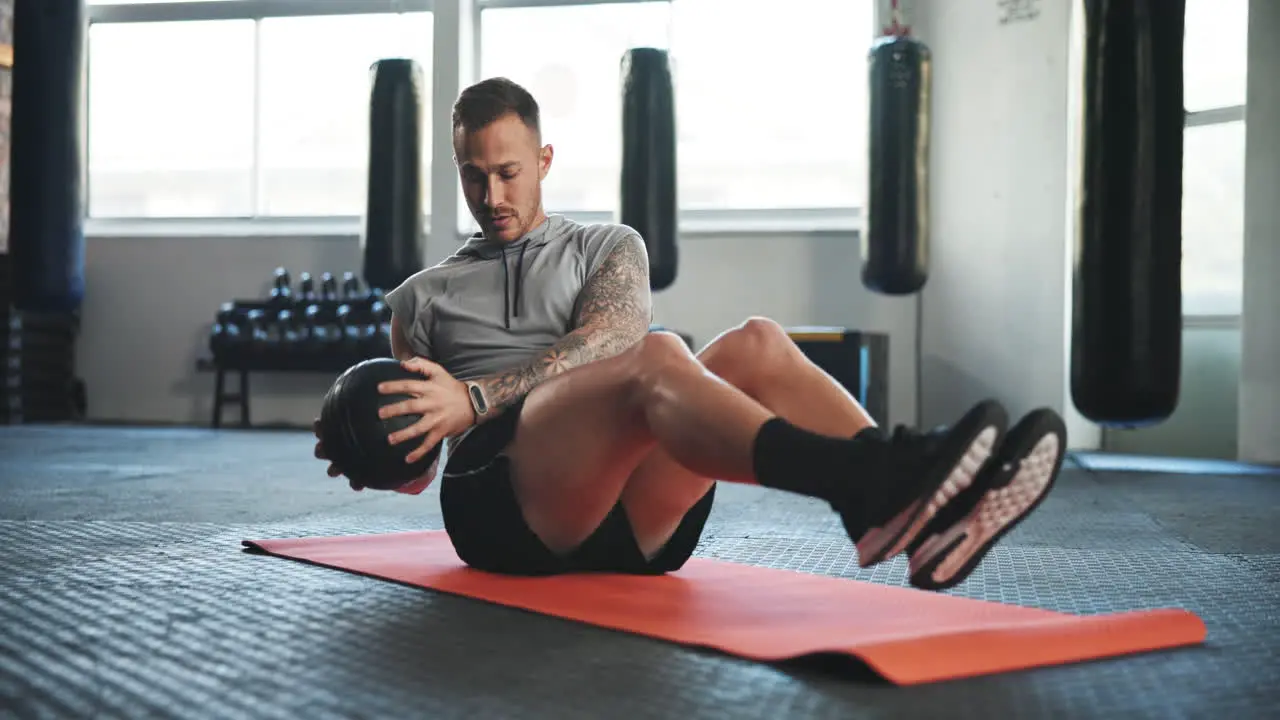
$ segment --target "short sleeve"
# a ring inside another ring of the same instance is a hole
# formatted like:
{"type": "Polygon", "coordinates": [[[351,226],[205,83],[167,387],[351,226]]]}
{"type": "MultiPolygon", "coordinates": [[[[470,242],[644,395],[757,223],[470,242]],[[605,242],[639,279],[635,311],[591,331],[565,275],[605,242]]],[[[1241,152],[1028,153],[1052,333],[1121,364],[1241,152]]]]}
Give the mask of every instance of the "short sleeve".
{"type": "Polygon", "coordinates": [[[431,294],[427,286],[427,277],[422,273],[417,273],[392,290],[385,294],[385,301],[402,328],[415,355],[432,358],[432,351],[430,339],[431,317],[431,294]]]}
{"type": "Polygon", "coordinates": [[[585,249],[585,278],[589,280],[617,247],[623,241],[639,243],[643,248],[644,244],[643,239],[636,230],[628,226],[619,224],[600,226],[600,231],[594,234],[595,236],[588,239],[585,249]]]}

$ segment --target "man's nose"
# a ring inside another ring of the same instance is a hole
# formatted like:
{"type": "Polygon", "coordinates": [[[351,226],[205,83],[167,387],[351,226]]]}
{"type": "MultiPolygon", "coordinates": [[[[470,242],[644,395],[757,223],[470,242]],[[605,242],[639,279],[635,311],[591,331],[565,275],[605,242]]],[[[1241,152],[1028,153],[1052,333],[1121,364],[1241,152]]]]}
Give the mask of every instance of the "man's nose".
{"type": "Polygon", "coordinates": [[[499,207],[503,201],[502,186],[499,178],[495,176],[490,176],[487,183],[486,192],[486,197],[487,205],[491,208],[499,207]]]}

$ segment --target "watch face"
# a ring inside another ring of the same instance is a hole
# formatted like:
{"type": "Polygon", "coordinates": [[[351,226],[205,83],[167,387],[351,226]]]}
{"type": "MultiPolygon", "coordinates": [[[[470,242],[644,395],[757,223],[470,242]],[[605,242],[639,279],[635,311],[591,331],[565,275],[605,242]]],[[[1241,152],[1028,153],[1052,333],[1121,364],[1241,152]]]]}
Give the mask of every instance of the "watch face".
{"type": "Polygon", "coordinates": [[[481,390],[478,386],[473,385],[469,388],[473,404],[478,414],[482,414],[486,413],[488,409],[485,399],[481,390]]]}

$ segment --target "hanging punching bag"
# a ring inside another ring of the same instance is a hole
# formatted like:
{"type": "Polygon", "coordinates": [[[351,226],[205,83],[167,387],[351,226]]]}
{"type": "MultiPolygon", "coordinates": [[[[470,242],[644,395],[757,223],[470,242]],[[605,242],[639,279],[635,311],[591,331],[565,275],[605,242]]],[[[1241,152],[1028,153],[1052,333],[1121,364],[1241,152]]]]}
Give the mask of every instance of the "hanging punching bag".
{"type": "Polygon", "coordinates": [[[81,104],[87,19],[84,0],[17,0],[13,10],[14,56],[10,137],[10,240],[13,304],[17,309],[30,312],[65,313],[80,309],[85,291],[82,164],[83,160],[81,104]]]}
{"type": "Polygon", "coordinates": [[[677,271],[677,225],[678,219],[677,164],[674,88],[668,53],[656,48],[636,48],[627,51],[621,62],[622,84],[622,154],[620,222],[637,230],[646,243],[650,268],[650,285],[652,290],[662,290],[674,283],[677,271]]]}
{"type": "Polygon", "coordinates": [[[364,280],[369,289],[393,289],[423,267],[422,240],[424,217],[423,196],[423,72],[414,60],[397,58],[380,60],[374,64],[370,108],[367,202],[362,243],[364,280]]]}
{"type": "Polygon", "coordinates": [[[1075,253],[1071,382],[1074,403],[1084,416],[1100,424],[1135,426],[1159,422],[1171,415],[1178,402],[1181,361],[1181,234],[1183,126],[1183,43],[1186,0],[1084,0],[1086,45],[1084,78],[1082,183],[1075,253]]]}
{"type": "Polygon", "coordinates": [[[931,53],[927,46],[910,35],[910,28],[900,25],[896,0],[892,25],[873,44],[869,53],[869,123],[868,188],[862,236],[862,283],[870,290],[892,296],[916,293],[925,285],[928,275],[928,194],[929,106],[931,83],[931,53]]]}

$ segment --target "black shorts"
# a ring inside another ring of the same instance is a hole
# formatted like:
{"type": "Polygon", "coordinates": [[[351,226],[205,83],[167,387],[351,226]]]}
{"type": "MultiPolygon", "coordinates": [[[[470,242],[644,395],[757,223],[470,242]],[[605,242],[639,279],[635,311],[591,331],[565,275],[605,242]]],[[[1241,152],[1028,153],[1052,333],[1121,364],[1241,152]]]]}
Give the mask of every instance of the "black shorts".
{"type": "Polygon", "coordinates": [[[714,502],[715,485],[689,510],[664,548],[653,559],[646,559],[638,545],[623,506],[618,502],[598,528],[578,548],[564,556],[553,553],[527,525],[515,495],[510,476],[510,462],[503,452],[513,437],[524,402],[520,402],[489,422],[472,430],[448,457],[440,491],[444,526],[460,559],[474,569],[513,575],[547,575],[579,572],[608,572],[657,575],[678,570],[693,554],[714,502]]]}

